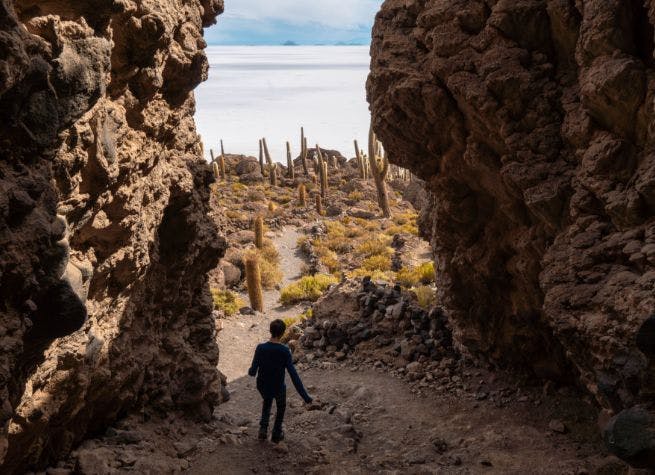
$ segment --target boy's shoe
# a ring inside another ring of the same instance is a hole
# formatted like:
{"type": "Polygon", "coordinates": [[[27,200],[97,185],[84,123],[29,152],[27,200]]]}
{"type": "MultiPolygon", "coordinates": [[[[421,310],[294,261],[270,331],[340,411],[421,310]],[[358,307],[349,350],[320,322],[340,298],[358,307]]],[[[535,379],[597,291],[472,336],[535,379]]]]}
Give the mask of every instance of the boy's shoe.
{"type": "Polygon", "coordinates": [[[267,430],[261,429],[260,428],[258,435],[258,439],[261,440],[267,440],[267,430]]]}
{"type": "Polygon", "coordinates": [[[271,441],[274,443],[278,443],[284,440],[284,432],[279,432],[281,433],[276,433],[272,434],[271,441]]]}

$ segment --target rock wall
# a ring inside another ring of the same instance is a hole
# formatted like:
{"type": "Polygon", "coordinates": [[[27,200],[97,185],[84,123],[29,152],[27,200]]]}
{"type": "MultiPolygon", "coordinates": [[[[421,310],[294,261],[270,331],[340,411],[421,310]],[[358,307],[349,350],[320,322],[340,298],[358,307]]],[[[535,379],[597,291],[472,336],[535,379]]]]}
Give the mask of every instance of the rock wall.
{"type": "Polygon", "coordinates": [[[208,64],[203,51],[202,27],[212,24],[224,6],[222,0],[92,0],[1,0],[0,7],[0,198],[0,473],[10,473],[40,467],[68,451],[82,439],[133,408],[183,409],[191,415],[208,416],[220,397],[221,383],[216,367],[218,355],[206,276],[226,247],[207,215],[211,172],[202,159],[202,147],[193,122],[194,100],[192,89],[207,77],[208,64]]]}
{"type": "Polygon", "coordinates": [[[440,302],[446,307],[459,343],[473,353],[507,364],[531,369],[541,376],[581,381],[609,415],[642,415],[633,432],[642,442],[627,448],[619,436],[607,435],[615,452],[637,465],[655,464],[654,423],[647,410],[620,412],[635,406],[652,406],[655,389],[653,354],[635,342],[655,339],[642,325],[655,310],[655,128],[655,71],[653,27],[655,20],[655,2],[636,0],[386,0],[377,16],[372,41],[372,70],[367,87],[376,131],[394,163],[407,167],[424,180],[431,195],[431,207],[422,227],[435,251],[440,302]]]}

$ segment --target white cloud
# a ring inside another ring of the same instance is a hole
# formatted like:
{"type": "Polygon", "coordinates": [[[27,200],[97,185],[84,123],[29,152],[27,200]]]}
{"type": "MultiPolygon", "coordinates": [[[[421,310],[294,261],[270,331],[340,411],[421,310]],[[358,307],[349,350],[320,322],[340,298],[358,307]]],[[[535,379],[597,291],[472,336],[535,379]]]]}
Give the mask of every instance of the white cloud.
{"type": "Polygon", "coordinates": [[[289,24],[300,25],[310,23],[317,23],[329,27],[341,29],[350,29],[362,25],[372,24],[375,15],[383,0],[226,0],[224,19],[230,18],[257,21],[283,21],[289,24]]]}

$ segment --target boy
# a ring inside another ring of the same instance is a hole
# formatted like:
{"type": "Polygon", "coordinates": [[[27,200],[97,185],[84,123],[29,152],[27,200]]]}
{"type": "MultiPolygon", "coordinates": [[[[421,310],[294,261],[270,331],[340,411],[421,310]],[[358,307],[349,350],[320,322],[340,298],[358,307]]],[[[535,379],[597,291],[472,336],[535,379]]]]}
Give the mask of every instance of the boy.
{"type": "Polygon", "coordinates": [[[263,399],[262,413],[260,422],[259,439],[266,440],[273,399],[275,399],[277,410],[271,438],[272,442],[278,443],[284,439],[282,427],[286,406],[285,368],[288,371],[295,388],[306,403],[311,403],[312,399],[307,393],[294,367],[291,353],[288,347],[279,342],[286,330],[286,325],[283,321],[278,319],[270,323],[271,338],[268,342],[257,345],[252,365],[248,372],[251,377],[257,375],[257,388],[263,399]]]}

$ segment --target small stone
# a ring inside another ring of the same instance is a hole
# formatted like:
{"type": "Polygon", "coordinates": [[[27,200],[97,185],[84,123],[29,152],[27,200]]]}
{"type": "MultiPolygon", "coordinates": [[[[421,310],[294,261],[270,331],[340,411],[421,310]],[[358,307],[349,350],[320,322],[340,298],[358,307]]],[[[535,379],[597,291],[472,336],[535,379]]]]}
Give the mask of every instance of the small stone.
{"type": "Polygon", "coordinates": [[[567,432],[567,428],[563,422],[559,420],[554,419],[550,421],[548,426],[551,431],[557,433],[561,434],[565,434],[567,432]]]}

